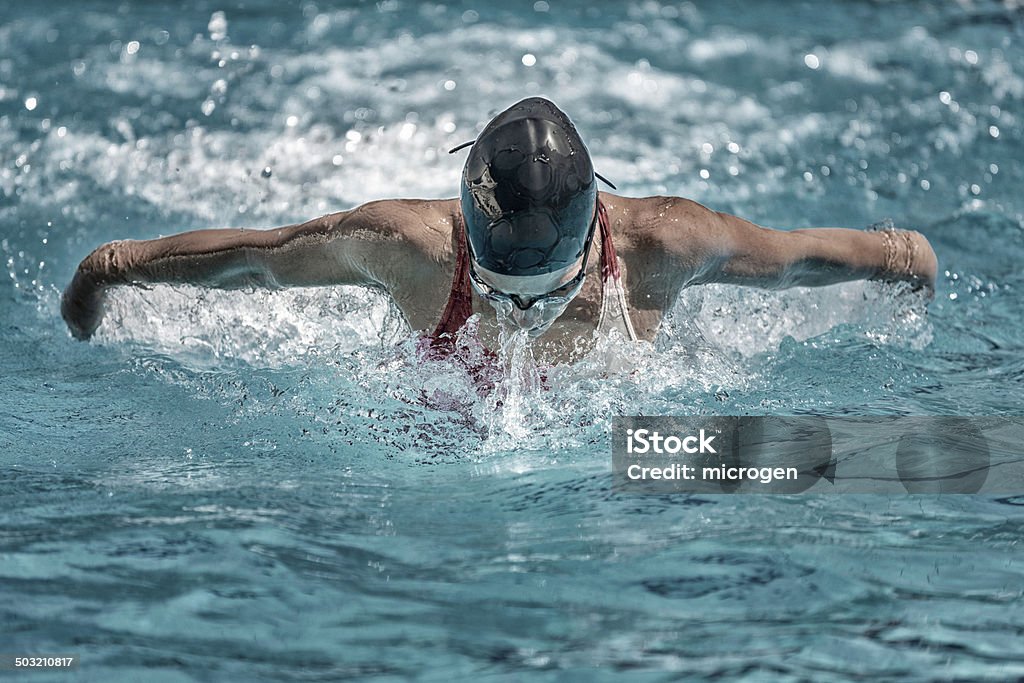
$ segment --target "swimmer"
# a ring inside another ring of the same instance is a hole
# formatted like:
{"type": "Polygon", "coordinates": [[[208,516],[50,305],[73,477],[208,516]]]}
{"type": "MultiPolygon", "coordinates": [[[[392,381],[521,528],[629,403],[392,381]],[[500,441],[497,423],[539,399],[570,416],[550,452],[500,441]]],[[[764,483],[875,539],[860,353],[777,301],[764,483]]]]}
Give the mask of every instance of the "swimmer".
{"type": "Polygon", "coordinates": [[[765,228],[677,196],[629,198],[600,191],[589,152],[567,115],[545,98],[522,100],[494,118],[471,145],[462,176],[460,198],[437,200],[393,199],[372,202],[296,225],[266,230],[233,229],[199,230],[145,241],[125,240],[102,245],[83,260],[62,297],[61,314],[76,339],[89,339],[102,322],[106,292],[118,286],[176,283],[223,289],[361,285],[387,292],[412,328],[427,334],[437,349],[452,344],[469,317],[479,313],[482,341],[493,348],[500,321],[526,331],[558,358],[567,358],[596,332],[616,330],[629,340],[651,340],[684,287],[709,283],[728,283],[768,288],[826,285],[856,279],[907,281],[932,292],[937,270],[936,255],[924,236],[915,231],[818,228],[785,231],[765,228]]]}

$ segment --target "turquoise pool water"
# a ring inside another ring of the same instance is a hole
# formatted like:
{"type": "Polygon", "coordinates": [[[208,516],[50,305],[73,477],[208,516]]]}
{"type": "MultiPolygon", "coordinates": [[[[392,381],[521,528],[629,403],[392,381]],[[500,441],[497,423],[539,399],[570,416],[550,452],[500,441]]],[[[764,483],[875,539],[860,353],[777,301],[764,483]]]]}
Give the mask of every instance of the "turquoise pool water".
{"type": "Polygon", "coordinates": [[[1001,3],[535,3],[511,9],[403,2],[281,5],[259,0],[236,5],[43,1],[0,8],[0,251],[9,275],[0,286],[0,652],[79,654],[78,672],[33,675],[31,680],[520,680],[1006,680],[1024,676],[1024,584],[1020,551],[1023,497],[943,496],[628,496],[611,491],[609,428],[613,416],[639,413],[1005,415],[1024,411],[1022,131],[1024,14],[1001,3]],[[80,259],[101,242],[214,226],[273,227],[388,196],[453,197],[462,165],[445,150],[470,138],[494,112],[532,93],[550,96],[574,118],[603,173],[627,195],[679,194],[773,227],[864,226],[885,220],[926,233],[941,259],[938,291],[932,304],[872,283],[773,293],[714,286],[686,292],[657,343],[630,349],[611,339],[587,359],[555,371],[556,391],[530,390],[513,372],[496,395],[479,397],[457,368],[415,362],[410,333],[378,295],[352,288],[279,292],[209,292],[186,288],[118,292],[95,342],[74,343],[59,318],[58,297],[80,259]],[[423,390],[452,395],[458,411],[422,405],[423,390]]]}

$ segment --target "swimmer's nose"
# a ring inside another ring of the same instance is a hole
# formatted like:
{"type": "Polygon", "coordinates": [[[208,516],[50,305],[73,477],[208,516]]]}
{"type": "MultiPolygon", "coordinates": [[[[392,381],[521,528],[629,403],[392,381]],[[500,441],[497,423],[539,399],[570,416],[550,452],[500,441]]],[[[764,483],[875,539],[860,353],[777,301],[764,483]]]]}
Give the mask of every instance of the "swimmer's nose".
{"type": "Polygon", "coordinates": [[[538,300],[537,298],[532,298],[527,296],[523,296],[512,294],[510,297],[518,310],[524,312],[530,309],[538,300]]]}

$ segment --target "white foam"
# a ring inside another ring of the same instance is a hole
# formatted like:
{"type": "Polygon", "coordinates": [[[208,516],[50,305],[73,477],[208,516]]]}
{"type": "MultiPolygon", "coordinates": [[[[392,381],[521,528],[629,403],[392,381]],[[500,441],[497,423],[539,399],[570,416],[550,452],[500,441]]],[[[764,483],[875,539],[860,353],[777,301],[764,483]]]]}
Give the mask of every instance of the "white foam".
{"type": "Polygon", "coordinates": [[[361,348],[395,344],[404,327],[387,298],[371,290],[359,287],[297,288],[280,291],[220,291],[187,286],[160,285],[150,288],[116,288],[108,296],[106,317],[96,336],[98,343],[134,343],[154,353],[177,358],[190,365],[209,366],[238,360],[260,367],[271,367],[301,363],[308,354],[338,356],[361,348]]]}

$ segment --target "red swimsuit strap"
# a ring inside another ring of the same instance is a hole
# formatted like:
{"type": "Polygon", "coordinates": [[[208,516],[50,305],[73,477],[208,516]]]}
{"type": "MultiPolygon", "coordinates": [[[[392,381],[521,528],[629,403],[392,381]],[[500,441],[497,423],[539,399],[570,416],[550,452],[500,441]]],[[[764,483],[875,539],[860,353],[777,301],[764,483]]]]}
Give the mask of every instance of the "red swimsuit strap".
{"type": "Polygon", "coordinates": [[[455,215],[453,235],[456,245],[456,267],[447,303],[439,322],[431,336],[432,346],[440,343],[450,345],[454,343],[455,333],[462,328],[473,312],[472,299],[472,288],[469,276],[469,261],[465,230],[461,212],[455,215]]]}
{"type": "Polygon", "coordinates": [[[601,235],[602,244],[600,259],[602,283],[606,282],[611,278],[620,279],[620,272],[616,252],[612,241],[611,226],[604,204],[598,199],[597,206],[601,235]]]}
{"type": "MultiPolygon", "coordinates": [[[[454,237],[456,248],[456,266],[447,303],[437,326],[430,337],[432,346],[445,345],[453,345],[456,333],[460,330],[473,313],[472,298],[472,287],[469,276],[469,256],[463,219],[460,213],[455,216],[454,237]]],[[[603,203],[598,198],[597,207],[599,224],[601,232],[601,247],[600,264],[602,283],[611,278],[619,278],[620,274],[615,249],[612,242],[610,221],[603,203]]]]}

